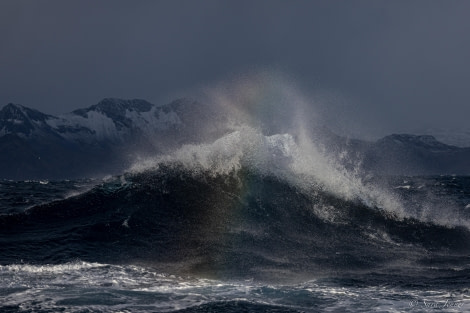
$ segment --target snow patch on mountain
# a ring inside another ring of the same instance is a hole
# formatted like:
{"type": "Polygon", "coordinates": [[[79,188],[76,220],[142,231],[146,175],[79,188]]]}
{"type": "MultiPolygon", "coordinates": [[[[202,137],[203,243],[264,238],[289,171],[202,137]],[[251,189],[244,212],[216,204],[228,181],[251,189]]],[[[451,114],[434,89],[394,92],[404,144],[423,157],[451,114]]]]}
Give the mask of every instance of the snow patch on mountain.
{"type": "Polygon", "coordinates": [[[165,130],[170,128],[175,125],[182,124],[182,122],[178,115],[173,111],[166,112],[159,107],[153,106],[150,111],[146,112],[140,112],[133,110],[126,110],[125,117],[131,121],[133,125],[141,130],[146,135],[151,137],[156,131],[165,130]]]}
{"type": "Polygon", "coordinates": [[[73,140],[81,139],[85,141],[89,141],[93,139],[101,140],[110,140],[115,141],[120,138],[120,134],[116,127],[114,121],[110,118],[99,112],[94,111],[86,112],[86,117],[74,114],[68,114],[60,116],[60,118],[52,119],[47,119],[47,124],[57,131],[60,135],[66,139],[73,140]]]}

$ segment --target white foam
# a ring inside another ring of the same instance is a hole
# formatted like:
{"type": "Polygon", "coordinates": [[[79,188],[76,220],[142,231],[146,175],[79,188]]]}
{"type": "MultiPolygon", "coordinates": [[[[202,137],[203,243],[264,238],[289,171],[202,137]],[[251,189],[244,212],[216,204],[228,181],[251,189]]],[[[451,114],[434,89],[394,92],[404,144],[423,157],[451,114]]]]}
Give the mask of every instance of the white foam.
{"type": "Polygon", "coordinates": [[[0,288],[7,291],[0,299],[0,306],[16,306],[25,311],[55,311],[78,312],[88,311],[111,312],[163,312],[179,310],[195,307],[208,303],[219,303],[223,301],[244,301],[261,304],[272,305],[309,312],[313,300],[317,305],[314,310],[331,311],[348,311],[352,308],[361,311],[377,311],[398,312],[410,309],[410,299],[416,305],[415,309],[424,309],[422,305],[424,300],[444,305],[449,298],[458,305],[460,311],[469,311],[470,305],[466,300],[465,290],[450,292],[446,289],[406,289],[387,286],[342,286],[316,280],[291,285],[265,284],[251,280],[235,281],[225,281],[168,275],[156,272],[151,268],[132,265],[113,265],[78,261],[70,263],[53,265],[38,265],[16,264],[0,266],[0,288]],[[296,300],[294,305],[292,299],[296,300]]]}
{"type": "MultiPolygon", "coordinates": [[[[397,218],[413,217],[428,222],[446,225],[461,225],[459,216],[444,215],[439,209],[424,208],[418,213],[393,191],[369,182],[370,175],[363,172],[357,157],[348,155],[347,151],[329,151],[330,143],[321,129],[320,118],[313,109],[315,105],[307,99],[287,80],[275,73],[257,73],[252,75],[207,89],[205,103],[228,115],[225,135],[209,144],[208,138],[200,138],[200,144],[185,145],[168,154],[139,160],[129,170],[138,172],[158,168],[160,164],[179,163],[195,173],[202,171],[208,172],[214,175],[229,174],[243,167],[265,174],[276,176],[300,188],[307,194],[314,195],[319,189],[346,200],[358,201],[370,207],[375,207],[387,211],[397,218]]],[[[327,219],[341,220],[325,208],[312,208],[327,219]]],[[[415,189],[405,180],[397,189],[415,189]]],[[[201,120],[201,124],[212,123],[209,116],[209,120],[201,120]]]]}
{"type": "Polygon", "coordinates": [[[244,167],[266,175],[273,175],[281,178],[301,188],[307,193],[320,189],[338,196],[347,200],[359,200],[371,206],[376,206],[390,210],[399,215],[403,214],[397,201],[382,191],[372,186],[365,186],[359,177],[348,171],[332,158],[325,153],[306,137],[297,136],[297,140],[292,134],[278,134],[270,136],[264,136],[259,130],[246,126],[222,137],[210,144],[186,145],[170,154],[144,160],[133,165],[130,170],[134,172],[138,172],[158,168],[160,164],[166,164],[177,163],[194,172],[206,171],[215,175],[222,174],[229,174],[244,167]]]}
{"type": "Polygon", "coordinates": [[[411,187],[411,185],[403,185],[401,186],[396,186],[395,189],[405,189],[409,190],[411,187]]]}
{"type": "Polygon", "coordinates": [[[53,265],[40,265],[20,264],[4,265],[0,265],[0,273],[10,272],[21,273],[29,273],[42,274],[46,273],[61,274],[67,272],[84,270],[85,269],[98,268],[108,266],[105,264],[84,262],[80,261],[80,262],[67,263],[63,264],[53,265]]]}

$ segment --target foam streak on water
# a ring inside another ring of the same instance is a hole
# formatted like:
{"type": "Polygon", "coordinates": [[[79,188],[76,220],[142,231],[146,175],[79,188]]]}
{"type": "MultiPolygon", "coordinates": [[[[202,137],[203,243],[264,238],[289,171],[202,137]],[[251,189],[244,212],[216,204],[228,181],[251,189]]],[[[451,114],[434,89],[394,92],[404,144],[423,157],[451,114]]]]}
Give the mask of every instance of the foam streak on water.
{"type": "Polygon", "coordinates": [[[362,286],[358,281],[345,282],[346,286],[340,286],[331,281],[316,280],[292,285],[261,284],[250,281],[223,281],[186,277],[179,277],[157,273],[153,269],[132,265],[115,265],[80,262],[58,265],[33,265],[19,264],[0,267],[1,282],[0,287],[0,308],[29,312],[65,311],[70,312],[169,312],[181,310],[208,310],[212,307],[230,310],[250,308],[266,312],[316,312],[320,311],[365,312],[375,311],[400,312],[414,305],[417,312],[424,312],[423,301],[443,305],[448,301],[454,301],[462,312],[470,308],[470,300],[467,292],[456,290],[452,292],[440,289],[421,291],[413,291],[391,286],[362,286]]]}

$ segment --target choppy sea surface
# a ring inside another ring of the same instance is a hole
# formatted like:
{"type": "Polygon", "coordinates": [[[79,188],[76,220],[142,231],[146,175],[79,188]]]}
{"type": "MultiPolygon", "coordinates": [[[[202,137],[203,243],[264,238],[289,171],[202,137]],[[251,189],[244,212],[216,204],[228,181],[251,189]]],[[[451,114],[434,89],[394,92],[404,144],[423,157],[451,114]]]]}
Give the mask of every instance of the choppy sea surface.
{"type": "Polygon", "coordinates": [[[311,159],[302,158],[287,135],[262,138],[251,148],[236,149],[240,154],[229,151],[232,144],[215,145],[203,147],[187,147],[169,158],[160,158],[121,175],[101,180],[55,181],[0,181],[0,312],[437,312],[470,312],[470,177],[453,176],[403,177],[356,177],[327,162],[310,169],[311,159]]]}

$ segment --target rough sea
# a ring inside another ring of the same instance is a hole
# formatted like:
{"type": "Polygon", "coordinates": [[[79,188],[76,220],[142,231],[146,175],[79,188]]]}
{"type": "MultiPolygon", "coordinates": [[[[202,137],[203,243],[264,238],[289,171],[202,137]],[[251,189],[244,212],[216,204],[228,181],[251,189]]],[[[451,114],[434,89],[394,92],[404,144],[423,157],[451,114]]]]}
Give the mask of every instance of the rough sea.
{"type": "Polygon", "coordinates": [[[266,136],[247,129],[234,132],[210,144],[185,146],[171,154],[140,162],[123,174],[102,179],[55,181],[0,181],[0,312],[469,312],[470,306],[470,176],[389,177],[359,174],[345,169],[301,139],[285,134],[266,136]]]}

